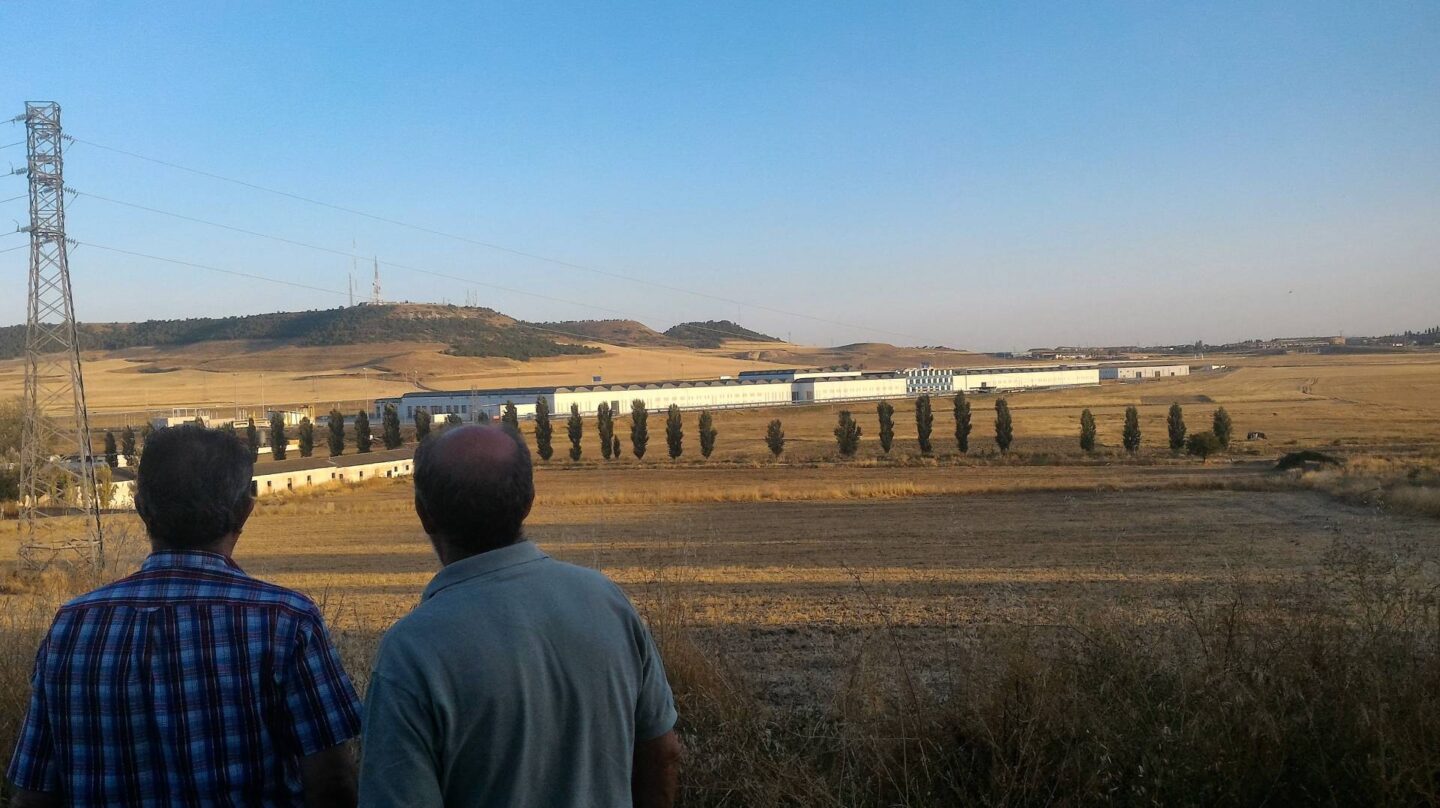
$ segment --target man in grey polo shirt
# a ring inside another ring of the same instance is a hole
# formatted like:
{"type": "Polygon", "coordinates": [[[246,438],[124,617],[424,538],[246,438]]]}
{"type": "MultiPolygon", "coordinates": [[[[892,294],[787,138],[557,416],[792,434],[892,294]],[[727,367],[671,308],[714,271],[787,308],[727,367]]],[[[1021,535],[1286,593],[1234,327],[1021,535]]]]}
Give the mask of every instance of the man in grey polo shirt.
{"type": "Polygon", "coordinates": [[[415,509],[444,567],[424,590],[421,604],[386,633],[379,650],[366,701],[359,798],[362,806],[671,806],[675,797],[680,744],[673,729],[677,716],[661,659],[644,624],[620,588],[595,571],[552,560],[521,533],[535,496],[530,455],[518,433],[504,425],[452,429],[423,442],[415,457],[415,509]]]}

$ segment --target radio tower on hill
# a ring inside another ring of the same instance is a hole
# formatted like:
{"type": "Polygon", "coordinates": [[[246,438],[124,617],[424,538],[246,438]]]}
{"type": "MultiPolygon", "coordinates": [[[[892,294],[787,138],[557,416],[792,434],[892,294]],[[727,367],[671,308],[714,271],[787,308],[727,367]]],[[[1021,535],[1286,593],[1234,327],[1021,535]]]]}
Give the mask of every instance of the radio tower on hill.
{"type": "Polygon", "coordinates": [[[27,131],[30,216],[30,258],[25,349],[24,414],[21,450],[21,503],[22,535],[19,554],[23,566],[38,569],[58,559],[82,559],[101,566],[104,560],[99,498],[81,367],[79,339],[74,314],[65,229],[61,123],[59,104],[27,102],[24,117],[27,131]]]}
{"type": "Polygon", "coordinates": [[[372,305],[378,305],[382,304],[380,273],[378,262],[378,257],[372,257],[374,264],[374,271],[372,289],[372,305]]]}

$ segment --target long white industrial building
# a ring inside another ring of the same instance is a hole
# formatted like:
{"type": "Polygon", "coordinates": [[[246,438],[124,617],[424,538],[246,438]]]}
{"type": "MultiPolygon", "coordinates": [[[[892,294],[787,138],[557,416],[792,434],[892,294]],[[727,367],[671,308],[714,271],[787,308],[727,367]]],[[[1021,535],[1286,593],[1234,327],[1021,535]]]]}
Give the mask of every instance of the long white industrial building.
{"type": "Polygon", "coordinates": [[[1098,385],[1102,379],[1148,378],[1188,374],[1188,366],[1126,366],[1112,374],[1113,368],[1096,365],[1061,365],[946,369],[925,367],[886,372],[785,369],[743,372],[737,376],[708,380],[423,392],[375,401],[374,417],[381,418],[387,406],[395,406],[402,419],[410,421],[419,410],[437,417],[455,415],[468,422],[482,415],[497,418],[507,403],[513,404],[521,418],[533,418],[537,400],[543,398],[554,416],[564,415],[574,404],[582,415],[593,415],[603,402],[619,412],[628,412],[634,401],[641,400],[648,411],[663,411],[673,404],[683,409],[718,409],[873,400],[962,391],[980,393],[1027,389],[1098,385]]]}

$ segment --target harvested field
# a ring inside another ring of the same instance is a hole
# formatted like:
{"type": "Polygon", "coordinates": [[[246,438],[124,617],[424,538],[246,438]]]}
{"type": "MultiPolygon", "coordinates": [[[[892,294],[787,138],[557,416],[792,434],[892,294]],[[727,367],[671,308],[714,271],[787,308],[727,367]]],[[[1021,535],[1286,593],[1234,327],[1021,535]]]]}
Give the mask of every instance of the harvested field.
{"type": "MultiPolygon", "coordinates": [[[[658,434],[646,460],[541,463],[530,536],[555,557],[604,570],[631,593],[656,630],[679,699],[690,755],[683,787],[686,805],[1225,804],[1426,804],[1440,799],[1434,778],[1440,718],[1440,450],[1432,360],[1410,357],[1371,362],[1349,357],[1335,365],[1277,362],[1185,379],[1013,395],[1018,451],[1001,458],[988,450],[988,398],[976,397],[976,452],[954,454],[947,407],[936,406],[936,457],[918,457],[910,406],[898,406],[896,452],[883,458],[873,440],[873,406],[855,407],[867,432],[859,459],[833,462],[833,406],[717,413],[720,449],[711,461],[662,459],[658,434]],[[1204,429],[1212,406],[1226,405],[1241,433],[1259,423],[1272,437],[1204,463],[1162,449],[1164,410],[1172,400],[1186,401],[1192,430],[1204,429]],[[1089,456],[1072,449],[1074,417],[1091,406],[1111,447],[1122,408],[1140,394],[1147,448],[1135,459],[1109,448],[1089,456]],[[1341,455],[1346,465],[1317,472],[1272,473],[1273,459],[1293,444],[1341,455]],[[770,417],[784,417],[790,442],[779,464],[758,439],[770,417]]],[[[323,604],[357,681],[363,685],[379,634],[414,604],[437,565],[413,514],[408,481],[377,480],[367,484],[264,498],[236,555],[251,573],[303,590],[323,604]]],[[[6,643],[0,657],[0,746],[13,736],[33,647],[58,600],[94,580],[13,574],[16,533],[0,532],[6,643]]],[[[133,515],[108,519],[121,543],[112,575],[135,563],[144,548],[133,515]]]]}

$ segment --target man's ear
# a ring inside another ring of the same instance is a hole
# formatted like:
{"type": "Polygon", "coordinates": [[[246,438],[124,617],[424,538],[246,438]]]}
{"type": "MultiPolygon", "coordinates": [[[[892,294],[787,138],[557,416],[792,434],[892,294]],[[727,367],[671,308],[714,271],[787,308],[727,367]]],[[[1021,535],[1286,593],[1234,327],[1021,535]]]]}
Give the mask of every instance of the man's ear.
{"type": "Polygon", "coordinates": [[[415,510],[425,532],[429,535],[433,536],[436,532],[434,523],[430,515],[423,504],[419,496],[416,496],[414,500],[415,510]]]}
{"type": "Polygon", "coordinates": [[[237,536],[242,532],[245,525],[252,514],[256,503],[256,498],[253,496],[247,496],[237,506],[235,516],[233,522],[233,531],[237,536]]]}

